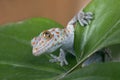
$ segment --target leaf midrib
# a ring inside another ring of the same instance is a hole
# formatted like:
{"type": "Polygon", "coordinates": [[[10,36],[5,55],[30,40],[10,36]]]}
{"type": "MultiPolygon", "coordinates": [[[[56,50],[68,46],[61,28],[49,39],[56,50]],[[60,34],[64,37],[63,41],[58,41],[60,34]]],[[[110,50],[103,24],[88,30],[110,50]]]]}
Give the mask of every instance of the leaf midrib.
{"type": "Polygon", "coordinates": [[[39,66],[39,68],[31,66],[33,67],[30,66],[32,65],[28,65],[15,63],[4,61],[0,61],[0,64],[5,65],[7,65],[17,67],[30,69],[39,71],[43,71],[55,73],[59,74],[63,72],[58,70],[57,70],[47,67],[45,67],[39,66]]]}

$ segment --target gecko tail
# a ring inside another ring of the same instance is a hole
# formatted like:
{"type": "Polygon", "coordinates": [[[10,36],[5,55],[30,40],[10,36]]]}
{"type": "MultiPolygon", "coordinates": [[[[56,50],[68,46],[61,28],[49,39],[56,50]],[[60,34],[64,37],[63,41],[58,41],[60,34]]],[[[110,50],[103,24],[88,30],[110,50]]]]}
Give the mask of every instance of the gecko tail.
{"type": "Polygon", "coordinates": [[[85,61],[83,62],[82,67],[84,67],[94,63],[100,63],[107,62],[112,60],[111,52],[110,49],[106,48],[101,50],[100,50],[96,52],[90,57],[85,61]]]}

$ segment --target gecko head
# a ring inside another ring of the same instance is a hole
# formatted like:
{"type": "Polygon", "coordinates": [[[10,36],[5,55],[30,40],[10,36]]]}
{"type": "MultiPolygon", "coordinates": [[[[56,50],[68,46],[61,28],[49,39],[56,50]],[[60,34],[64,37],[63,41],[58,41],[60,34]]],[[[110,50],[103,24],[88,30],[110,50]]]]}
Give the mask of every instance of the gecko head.
{"type": "Polygon", "coordinates": [[[33,51],[33,55],[37,56],[42,54],[45,53],[53,52],[54,51],[60,47],[61,47],[62,43],[62,42],[64,39],[64,29],[57,28],[54,28],[41,32],[39,36],[35,37],[31,40],[31,44],[33,48],[32,53],[33,51]]]}

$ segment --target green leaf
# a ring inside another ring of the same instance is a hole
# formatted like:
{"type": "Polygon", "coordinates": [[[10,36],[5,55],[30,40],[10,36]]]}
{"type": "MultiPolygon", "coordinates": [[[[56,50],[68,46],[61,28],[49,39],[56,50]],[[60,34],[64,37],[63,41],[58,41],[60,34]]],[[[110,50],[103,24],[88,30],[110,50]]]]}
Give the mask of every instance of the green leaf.
{"type": "MultiPolygon", "coordinates": [[[[0,80],[51,80],[55,79],[59,75],[71,68],[72,64],[68,65],[70,66],[61,67],[55,63],[50,63],[49,60],[49,56],[47,55],[42,55],[38,57],[33,56],[32,53],[32,47],[30,44],[32,38],[39,35],[41,31],[54,27],[64,28],[63,27],[63,26],[54,21],[44,18],[33,18],[27,20],[14,23],[7,24],[5,25],[1,25],[0,28],[0,80]]],[[[71,63],[69,60],[69,64],[70,63],[76,64],[71,59],[71,63]]],[[[57,51],[52,54],[57,54],[60,52],[58,51],[57,51]]],[[[70,57],[72,58],[73,57],[69,56],[70,57]]]]}
{"type": "Polygon", "coordinates": [[[115,61],[120,62],[120,44],[116,44],[116,45],[109,46],[109,48],[111,51],[111,55],[113,60],[111,61],[115,61]]]}
{"type": "Polygon", "coordinates": [[[80,60],[79,64],[81,63],[91,55],[98,50],[99,50],[105,47],[109,47],[108,46],[120,43],[120,36],[119,38],[120,30],[120,9],[119,4],[120,6],[120,1],[118,0],[103,0],[105,1],[101,0],[92,0],[92,2],[85,8],[85,12],[93,12],[94,16],[94,18],[91,23],[91,24],[85,27],[84,26],[84,30],[79,24],[76,25],[75,40],[75,50],[79,60],[80,60]],[[84,33],[79,34],[82,29],[82,32],[84,33]]]}
{"type": "MultiPolygon", "coordinates": [[[[120,44],[120,35],[119,37],[120,31],[120,9],[119,4],[120,6],[120,1],[118,0],[92,0],[90,4],[83,10],[86,12],[92,12],[94,14],[94,18],[91,22],[90,25],[89,25],[85,27],[80,26],[78,22],[76,25],[75,34],[75,40],[74,44],[75,43],[74,47],[77,57],[77,59],[78,63],[72,68],[63,75],[60,77],[62,78],[71,73],[77,69],[79,69],[82,63],[87,59],[93,54],[97,51],[103,48],[117,44],[120,44]]],[[[119,54],[117,53],[111,52],[113,53],[111,54],[119,54]]]]}
{"type": "Polygon", "coordinates": [[[115,62],[117,63],[112,63],[98,64],[94,64],[83,68],[79,70],[77,70],[74,72],[65,77],[63,80],[119,80],[120,78],[120,66],[119,68],[120,64],[119,62],[115,62]]]}
{"type": "MultiPolygon", "coordinates": [[[[69,65],[64,67],[61,67],[55,63],[50,63],[49,60],[49,56],[47,55],[42,55],[38,57],[33,56],[32,53],[32,48],[30,44],[31,39],[35,36],[39,35],[40,32],[47,29],[54,27],[58,27],[62,28],[62,26],[54,21],[48,19],[42,18],[37,18],[29,19],[24,21],[2,25],[0,27],[0,80],[52,80],[57,79],[64,78],[64,80],[70,79],[72,80],[76,79],[77,80],[81,79],[87,80],[85,79],[100,80],[104,80],[108,79],[115,80],[119,80],[118,76],[120,73],[119,67],[120,65],[119,63],[112,63],[97,65],[89,66],[79,70],[76,68],[79,68],[80,64],[91,55],[96,51],[100,49],[108,46],[112,49],[113,53],[116,51],[114,46],[110,46],[110,45],[114,45],[120,43],[120,36],[119,38],[120,28],[120,9],[119,4],[120,6],[120,1],[116,0],[92,0],[92,2],[85,8],[85,12],[89,12],[90,11],[94,13],[94,18],[89,26],[83,27],[82,27],[78,24],[76,25],[75,34],[75,49],[77,57],[77,58],[79,62],[76,64],[73,58],[75,58],[74,57],[68,54],[67,59],[69,61],[69,65]],[[74,72],[72,73],[72,71],[76,71],[78,70],[78,72],[74,72]],[[105,74],[101,73],[105,71],[105,74]],[[67,75],[70,73],[71,73],[68,77],[67,75]],[[116,73],[116,75],[114,74],[111,73],[116,73]],[[72,66],[75,65],[74,67],[72,66]],[[83,77],[82,79],[80,78],[83,77]]],[[[60,51],[56,51],[52,54],[58,54],[59,52],[60,51]]],[[[119,54],[119,51],[117,51],[116,54],[119,54]]]]}

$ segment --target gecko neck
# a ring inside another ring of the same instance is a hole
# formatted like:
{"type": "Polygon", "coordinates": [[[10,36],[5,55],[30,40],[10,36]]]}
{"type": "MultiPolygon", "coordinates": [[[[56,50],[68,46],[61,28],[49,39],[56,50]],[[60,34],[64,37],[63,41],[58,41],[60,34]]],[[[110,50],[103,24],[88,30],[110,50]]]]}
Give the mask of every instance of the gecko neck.
{"type": "Polygon", "coordinates": [[[65,29],[64,27],[65,33],[65,38],[63,42],[62,43],[62,49],[66,50],[72,54],[74,54],[74,48],[73,50],[74,40],[74,30],[72,28],[72,30],[67,27],[65,29]]]}

